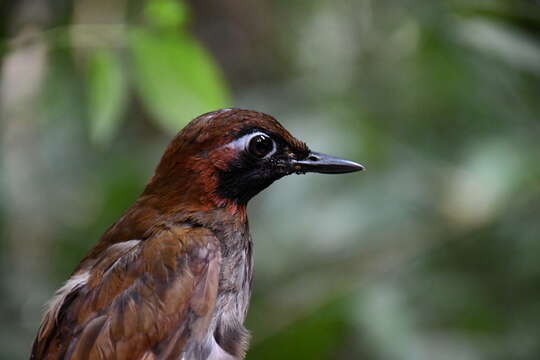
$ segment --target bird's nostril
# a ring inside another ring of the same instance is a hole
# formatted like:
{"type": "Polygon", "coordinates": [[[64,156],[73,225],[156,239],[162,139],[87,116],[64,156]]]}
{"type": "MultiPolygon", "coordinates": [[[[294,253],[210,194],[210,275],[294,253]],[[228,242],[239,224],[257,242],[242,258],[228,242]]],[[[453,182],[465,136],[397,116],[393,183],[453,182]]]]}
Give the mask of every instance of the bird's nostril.
{"type": "Polygon", "coordinates": [[[308,158],[308,160],[313,161],[317,161],[319,160],[318,157],[314,156],[315,155],[310,155],[308,158]]]}

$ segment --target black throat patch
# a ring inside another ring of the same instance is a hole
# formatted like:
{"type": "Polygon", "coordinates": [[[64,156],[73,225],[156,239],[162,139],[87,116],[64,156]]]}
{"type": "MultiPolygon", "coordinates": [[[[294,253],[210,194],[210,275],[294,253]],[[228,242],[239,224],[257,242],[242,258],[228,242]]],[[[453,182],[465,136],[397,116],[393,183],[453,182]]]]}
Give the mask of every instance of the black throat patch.
{"type": "Polygon", "coordinates": [[[238,204],[246,204],[250,199],[269,186],[275,181],[287,174],[275,170],[272,165],[272,161],[264,159],[255,159],[243,153],[239,158],[233,160],[228,169],[218,173],[218,180],[217,195],[224,199],[231,200],[238,204]]]}

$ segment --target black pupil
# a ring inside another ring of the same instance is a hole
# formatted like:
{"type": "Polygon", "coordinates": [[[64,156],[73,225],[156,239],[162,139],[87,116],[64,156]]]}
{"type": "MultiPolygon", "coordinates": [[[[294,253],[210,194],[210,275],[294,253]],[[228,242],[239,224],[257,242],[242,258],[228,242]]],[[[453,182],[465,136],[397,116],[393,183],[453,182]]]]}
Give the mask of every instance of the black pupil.
{"type": "Polygon", "coordinates": [[[260,158],[265,156],[273,150],[273,142],[268,136],[262,135],[255,135],[250,141],[248,148],[250,153],[260,158]]]}

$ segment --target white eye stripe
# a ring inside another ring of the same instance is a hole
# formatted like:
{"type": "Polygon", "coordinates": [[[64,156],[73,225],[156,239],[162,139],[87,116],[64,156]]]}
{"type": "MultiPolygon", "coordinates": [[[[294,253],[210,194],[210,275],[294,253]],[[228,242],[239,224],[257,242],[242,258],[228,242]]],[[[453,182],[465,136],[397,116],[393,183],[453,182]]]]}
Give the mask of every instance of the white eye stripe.
{"type": "Polygon", "coordinates": [[[225,145],[227,147],[232,148],[239,151],[247,150],[249,143],[253,137],[260,135],[270,138],[272,142],[273,147],[271,151],[263,157],[263,159],[267,158],[271,156],[276,152],[277,148],[275,141],[268,135],[262,132],[258,131],[256,132],[250,133],[243,136],[225,145]]]}

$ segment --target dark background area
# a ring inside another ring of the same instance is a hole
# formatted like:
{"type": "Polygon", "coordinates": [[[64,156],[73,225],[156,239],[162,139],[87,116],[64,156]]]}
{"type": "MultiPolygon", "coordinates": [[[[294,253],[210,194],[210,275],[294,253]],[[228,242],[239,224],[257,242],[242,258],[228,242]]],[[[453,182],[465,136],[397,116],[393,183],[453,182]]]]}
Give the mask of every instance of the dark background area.
{"type": "Polygon", "coordinates": [[[222,107],[243,107],[270,113],[314,149],[364,163],[369,171],[343,176],[305,175],[285,178],[251,202],[249,210],[256,255],[255,288],[247,324],[254,334],[248,359],[444,359],[535,360],[540,358],[540,11],[540,2],[531,0],[269,1],[81,0],[0,1],[0,359],[27,359],[44,305],[106,228],[138,197],[171,136],[196,115],[222,107]]]}

